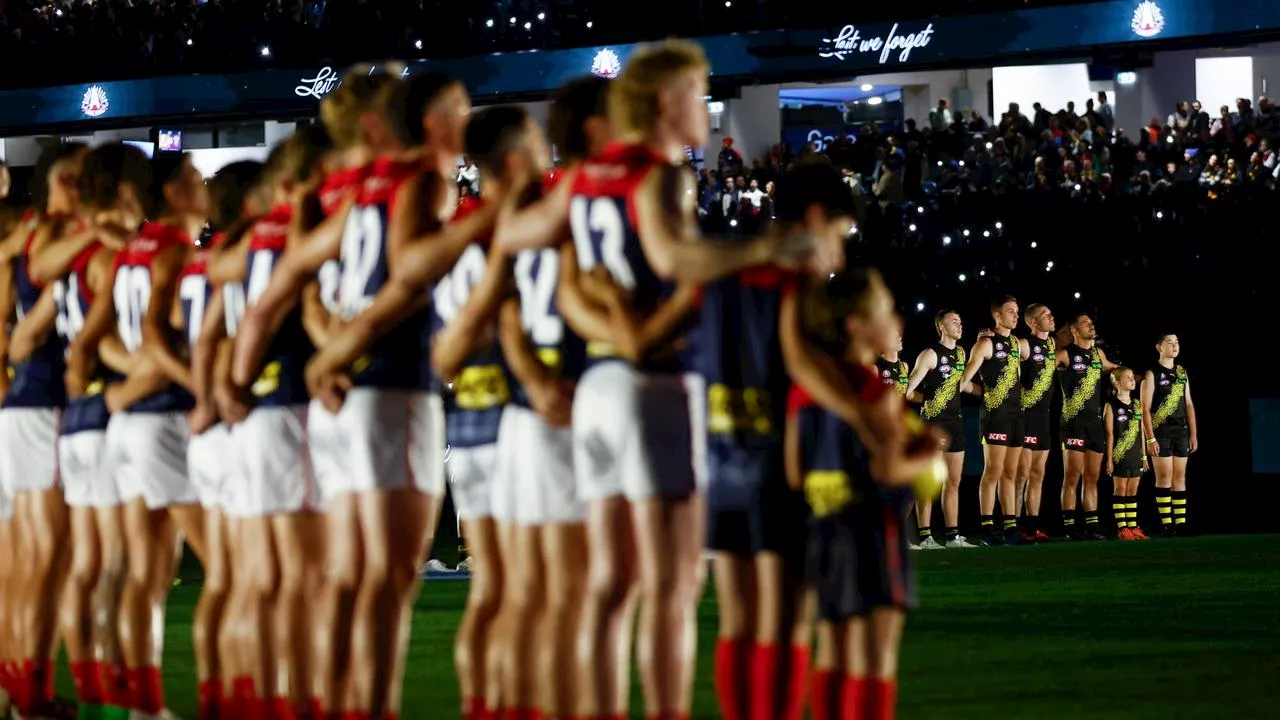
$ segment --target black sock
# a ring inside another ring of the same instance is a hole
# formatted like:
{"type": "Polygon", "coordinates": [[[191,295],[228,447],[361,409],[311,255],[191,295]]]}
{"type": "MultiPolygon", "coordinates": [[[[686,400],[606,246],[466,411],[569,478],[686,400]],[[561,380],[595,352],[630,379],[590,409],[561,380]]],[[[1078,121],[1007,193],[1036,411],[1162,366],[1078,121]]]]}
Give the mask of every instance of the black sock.
{"type": "Polygon", "coordinates": [[[1075,532],[1076,520],[1074,509],[1066,510],[1062,510],[1064,531],[1068,534],[1071,534],[1075,532]]]}
{"type": "Polygon", "coordinates": [[[980,516],[981,526],[981,531],[984,536],[990,536],[994,534],[994,520],[992,515],[986,514],[980,516]]]}
{"type": "Polygon", "coordinates": [[[1128,526],[1131,529],[1139,529],[1137,508],[1138,509],[1137,496],[1127,496],[1125,499],[1126,503],[1128,526]]]}
{"type": "Polygon", "coordinates": [[[1170,489],[1164,488],[1156,488],[1156,503],[1163,531],[1171,529],[1173,523],[1172,508],[1172,494],[1170,489]]]}
{"type": "Polygon", "coordinates": [[[1027,515],[1025,519],[1027,524],[1028,531],[1033,534],[1039,532],[1040,528],[1040,519],[1038,515],[1027,515]]]}
{"type": "Polygon", "coordinates": [[[959,535],[959,531],[957,527],[947,527],[945,530],[945,534],[947,542],[953,541],[958,539],[959,535]]]}
{"type": "Polygon", "coordinates": [[[1085,511],[1085,519],[1086,527],[1093,526],[1090,530],[1096,530],[1099,522],[1099,513],[1096,511],[1085,511]]]}
{"type": "Polygon", "coordinates": [[[922,544],[926,540],[932,537],[932,532],[930,528],[926,527],[921,527],[923,528],[919,528],[919,540],[922,544]]]}
{"type": "Polygon", "coordinates": [[[1008,534],[1011,532],[1016,532],[1018,524],[1017,518],[1010,516],[1004,516],[1002,523],[1003,533],[1008,534]]]}
{"type": "Polygon", "coordinates": [[[1185,525],[1187,522],[1187,508],[1188,500],[1186,491],[1172,491],[1172,509],[1173,521],[1175,525],[1185,525]]]}
{"type": "Polygon", "coordinates": [[[1113,513],[1116,530],[1124,529],[1128,527],[1127,520],[1127,505],[1124,497],[1116,494],[1113,498],[1113,513]]]}

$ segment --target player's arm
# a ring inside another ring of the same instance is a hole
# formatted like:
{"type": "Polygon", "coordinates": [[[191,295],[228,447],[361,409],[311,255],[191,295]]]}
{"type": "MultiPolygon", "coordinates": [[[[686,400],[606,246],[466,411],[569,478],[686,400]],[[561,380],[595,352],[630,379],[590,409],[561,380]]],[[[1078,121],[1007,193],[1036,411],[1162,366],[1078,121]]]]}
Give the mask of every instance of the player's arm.
{"type": "Polygon", "coordinates": [[[1114,440],[1114,419],[1113,412],[1110,402],[1104,405],[1103,415],[1105,430],[1105,467],[1108,474],[1112,474],[1114,470],[1114,458],[1113,454],[1114,440]]]}
{"type": "Polygon", "coordinates": [[[1070,360],[1068,352],[1064,349],[1058,349],[1055,353],[1055,367],[1059,369],[1067,367],[1070,365],[1070,360]]]}
{"type": "Polygon", "coordinates": [[[534,410],[553,427],[563,427],[570,423],[572,406],[571,399],[562,389],[557,377],[539,360],[527,335],[524,331],[519,297],[511,296],[503,302],[499,311],[498,335],[504,358],[515,379],[524,389],[534,410]]]}
{"type": "Polygon", "coordinates": [[[84,324],[69,344],[66,355],[66,381],[68,393],[74,398],[82,394],[86,380],[100,356],[100,346],[113,331],[115,323],[115,310],[113,293],[109,289],[114,276],[108,269],[100,285],[95,285],[94,299],[85,318],[84,324]]]}
{"type": "Polygon", "coordinates": [[[127,239],[122,233],[107,227],[91,227],[68,234],[53,242],[53,226],[45,226],[33,240],[29,260],[28,271],[32,280],[39,284],[50,283],[66,274],[74,260],[92,244],[97,241],[114,251],[123,248],[127,239]]]}
{"type": "Polygon", "coordinates": [[[232,368],[232,380],[239,386],[246,386],[258,371],[271,340],[280,326],[299,301],[302,289],[325,262],[340,257],[342,234],[354,203],[354,194],[344,202],[340,209],[315,226],[311,231],[302,231],[302,212],[295,212],[288,236],[287,247],[273,271],[266,289],[251,308],[247,309],[237,331],[232,368]]]}
{"type": "Polygon", "coordinates": [[[243,282],[246,276],[249,242],[243,238],[230,245],[224,246],[213,252],[208,259],[206,272],[207,280],[213,287],[218,288],[226,284],[243,282]]]}
{"type": "Polygon", "coordinates": [[[1098,348],[1099,355],[1104,371],[1109,372],[1119,367],[1119,365],[1109,360],[1104,351],[1100,348],[1098,348]]]}
{"type": "Polygon", "coordinates": [[[173,313],[178,282],[179,272],[187,253],[187,247],[174,245],[160,251],[151,265],[152,291],[142,321],[142,351],[151,356],[164,374],[174,382],[189,390],[192,386],[191,370],[174,351],[169,341],[169,329],[174,327],[170,317],[173,313]]]}
{"type": "Polygon", "coordinates": [[[7,366],[9,354],[9,343],[8,322],[15,316],[16,300],[13,278],[14,269],[12,257],[5,255],[0,255],[0,398],[7,392],[8,379],[7,366]]]}
{"type": "Polygon", "coordinates": [[[498,315],[499,307],[511,292],[511,259],[495,246],[490,246],[485,272],[453,319],[437,335],[431,344],[431,365],[439,378],[454,378],[476,348],[486,329],[498,315]]]}
{"type": "Polygon", "coordinates": [[[972,349],[961,380],[960,387],[961,392],[968,392],[972,394],[980,394],[979,390],[975,389],[972,382],[985,360],[990,358],[993,348],[992,341],[986,336],[979,338],[972,349]]]}
{"type": "Polygon", "coordinates": [[[577,335],[584,339],[613,343],[612,330],[609,315],[583,293],[580,283],[581,272],[578,263],[575,247],[572,242],[566,242],[560,247],[559,271],[557,281],[556,297],[557,307],[564,320],[577,335]]]}
{"type": "Polygon", "coordinates": [[[646,258],[659,278],[702,285],[711,282],[751,266],[759,265],[774,259],[778,242],[773,235],[761,236],[746,242],[722,243],[703,241],[697,224],[695,182],[688,170],[663,163],[645,175],[634,195],[636,217],[640,229],[640,242],[646,258]]]}
{"type": "Polygon", "coordinates": [[[55,328],[57,311],[53,285],[48,285],[42,291],[36,304],[15,326],[10,337],[8,351],[10,361],[15,364],[25,362],[39,347],[43,345],[55,328]]]}
{"type": "Polygon", "coordinates": [[[302,321],[304,329],[315,347],[322,348],[330,342],[332,316],[325,307],[321,298],[320,285],[316,279],[304,286],[302,297],[302,321]]]}
{"type": "Polygon", "coordinates": [[[192,422],[191,431],[196,434],[201,433],[213,423],[216,415],[213,394],[214,368],[218,354],[218,350],[226,336],[225,306],[222,286],[218,284],[205,311],[204,317],[192,355],[192,391],[196,401],[196,408],[191,412],[192,422]]]}
{"type": "Polygon", "coordinates": [[[1147,370],[1140,388],[1140,397],[1142,408],[1141,419],[1146,446],[1153,455],[1158,455],[1160,450],[1154,434],[1154,425],[1151,413],[1151,409],[1154,396],[1155,377],[1153,371],[1147,370]]]}
{"type": "Polygon", "coordinates": [[[1185,401],[1189,433],[1189,452],[1195,452],[1198,448],[1198,442],[1197,421],[1195,409],[1191,394],[1189,378],[1185,386],[1185,401]]]}
{"type": "Polygon", "coordinates": [[[798,413],[788,412],[787,414],[784,432],[784,466],[787,483],[791,489],[798,491],[803,489],[803,471],[801,457],[801,445],[798,413]]]}
{"type": "Polygon", "coordinates": [[[632,363],[639,362],[655,349],[675,339],[697,307],[700,293],[698,287],[685,283],[678,285],[674,293],[663,301],[646,317],[637,319],[630,304],[630,297],[602,266],[597,266],[591,273],[579,273],[579,284],[585,295],[607,309],[611,341],[617,353],[632,363]]]}
{"type": "Polygon", "coordinates": [[[405,183],[398,189],[387,231],[392,257],[389,284],[402,284],[416,290],[430,286],[451,270],[469,244],[493,230],[499,211],[499,204],[486,204],[457,221],[445,222],[445,215],[453,194],[437,173],[428,173],[405,183]]]}
{"type": "Polygon", "coordinates": [[[570,214],[569,210],[573,175],[565,177],[539,199],[521,208],[517,208],[522,193],[510,193],[499,212],[493,241],[504,253],[515,254],[523,250],[550,247],[557,243],[569,233],[570,214]]]}
{"type": "Polygon", "coordinates": [[[929,371],[936,367],[937,359],[936,352],[931,348],[927,348],[918,355],[916,362],[910,373],[906,395],[906,399],[911,402],[924,403],[924,398],[917,390],[929,371]]]}

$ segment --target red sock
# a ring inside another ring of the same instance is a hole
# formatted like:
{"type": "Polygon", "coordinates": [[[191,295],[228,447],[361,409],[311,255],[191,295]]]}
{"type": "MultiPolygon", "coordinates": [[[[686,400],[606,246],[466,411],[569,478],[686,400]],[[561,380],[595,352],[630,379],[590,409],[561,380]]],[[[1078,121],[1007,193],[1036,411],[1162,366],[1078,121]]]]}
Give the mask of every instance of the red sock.
{"type": "Polygon", "coordinates": [[[743,706],[745,685],[748,675],[751,646],[747,640],[722,638],[716,642],[714,665],[714,684],[723,720],[748,720],[743,706]]]}
{"type": "Polygon", "coordinates": [[[778,672],[778,649],[776,645],[757,645],[753,647],[749,676],[751,703],[751,720],[774,720],[775,716],[777,676],[778,672]]]}
{"type": "Polygon", "coordinates": [[[28,694],[28,676],[27,671],[28,661],[14,662],[11,678],[12,691],[11,694],[11,703],[20,711],[27,710],[28,694]]]}
{"type": "Polygon", "coordinates": [[[223,700],[221,682],[217,679],[206,679],[198,684],[198,717],[202,720],[209,720],[220,717],[223,700]]]}
{"type": "Polygon", "coordinates": [[[842,717],[851,720],[868,720],[871,716],[867,711],[870,686],[870,681],[864,677],[845,675],[843,680],[841,704],[842,710],[842,717]]]}
{"type": "Polygon", "coordinates": [[[307,716],[308,720],[325,720],[328,716],[324,708],[324,703],[322,699],[318,698],[308,698],[305,703],[307,716]]]}
{"type": "Polygon", "coordinates": [[[128,709],[133,705],[130,687],[128,682],[127,671],[121,663],[112,663],[99,668],[106,688],[107,704],[113,707],[128,709]]]}
{"type": "Polygon", "coordinates": [[[865,717],[869,720],[894,720],[896,713],[897,685],[896,679],[873,678],[868,681],[868,701],[865,706],[869,709],[865,717]]]}
{"type": "Polygon", "coordinates": [[[367,711],[347,711],[342,714],[342,720],[371,720],[371,713],[367,711]]]}
{"type": "Polygon", "coordinates": [[[145,667],[127,669],[126,673],[133,709],[146,714],[157,714],[164,709],[165,704],[161,677],[159,668],[144,666],[145,667]]]}
{"type": "Polygon", "coordinates": [[[24,700],[27,708],[40,707],[51,703],[54,697],[53,676],[53,663],[49,661],[39,662],[27,659],[24,663],[24,673],[25,681],[24,700]]]}
{"type": "Polygon", "coordinates": [[[839,712],[834,711],[838,704],[834,702],[836,694],[833,679],[833,673],[829,670],[823,669],[814,671],[812,687],[812,699],[810,708],[812,720],[841,720],[839,712]]]}
{"type": "Polygon", "coordinates": [[[789,672],[789,680],[784,708],[783,720],[802,720],[807,696],[810,655],[809,647],[804,646],[791,646],[791,662],[789,672]]]}
{"type": "Polygon", "coordinates": [[[271,720],[296,720],[296,713],[292,702],[289,698],[277,696],[270,700],[270,712],[265,714],[264,720],[268,718],[271,720]]]}
{"type": "Polygon", "coordinates": [[[253,702],[256,696],[255,684],[253,678],[246,676],[239,676],[232,679],[232,692],[229,701],[229,715],[236,718],[246,717],[251,714],[253,702]]]}

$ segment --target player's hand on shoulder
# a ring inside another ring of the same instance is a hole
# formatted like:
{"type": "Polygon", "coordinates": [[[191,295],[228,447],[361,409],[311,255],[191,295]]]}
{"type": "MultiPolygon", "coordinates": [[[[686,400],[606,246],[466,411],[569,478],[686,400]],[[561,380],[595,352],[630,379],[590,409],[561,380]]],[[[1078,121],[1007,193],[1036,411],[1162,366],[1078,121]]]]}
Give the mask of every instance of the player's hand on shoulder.
{"type": "Polygon", "coordinates": [[[980,339],[985,338],[989,338],[995,335],[994,330],[989,328],[983,328],[978,331],[977,336],[980,339]]]}
{"type": "Polygon", "coordinates": [[[99,243],[111,250],[117,251],[122,250],[131,238],[131,234],[123,227],[112,225],[104,225],[97,228],[96,234],[96,238],[99,243]]]}

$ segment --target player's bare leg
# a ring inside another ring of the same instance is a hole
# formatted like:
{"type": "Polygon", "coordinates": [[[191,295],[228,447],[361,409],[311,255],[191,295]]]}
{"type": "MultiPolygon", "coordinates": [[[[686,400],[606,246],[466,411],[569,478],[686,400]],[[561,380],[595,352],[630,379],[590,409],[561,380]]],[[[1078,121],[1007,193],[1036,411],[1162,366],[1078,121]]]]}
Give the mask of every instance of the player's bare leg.
{"type": "Polygon", "coordinates": [[[544,691],[541,707],[547,717],[571,718],[575,711],[575,699],[581,691],[575,672],[566,672],[564,663],[574,657],[582,604],[586,593],[588,558],[586,527],[581,522],[543,525],[541,536],[541,553],[545,575],[546,604],[541,623],[541,637],[537,645],[540,651],[535,660],[538,671],[537,682],[544,691]]]}
{"type": "Polygon", "coordinates": [[[674,521],[680,530],[679,545],[679,576],[682,582],[684,607],[684,618],[681,626],[682,636],[678,640],[678,667],[673,670],[673,682],[677,683],[676,707],[680,717],[688,717],[691,713],[694,700],[694,685],[696,677],[698,636],[697,613],[699,603],[705,593],[708,564],[704,557],[707,510],[704,493],[697,492],[680,506],[674,521]]]}
{"type": "Polygon", "coordinates": [[[1101,533],[1098,527],[1097,517],[1098,509],[1098,485],[1104,455],[1099,452],[1086,451],[1083,455],[1084,464],[1083,469],[1083,484],[1081,490],[1081,501],[1086,517],[1086,532],[1090,539],[1101,539],[1101,533]]]}
{"type": "Polygon", "coordinates": [[[755,643],[757,650],[756,663],[769,662],[767,667],[755,667],[752,674],[753,699],[751,705],[754,718],[798,717],[808,689],[809,646],[812,629],[805,612],[806,589],[803,580],[801,567],[787,562],[781,554],[771,552],[757,554],[754,562],[757,585],[756,596],[755,643]],[[761,682],[761,678],[769,678],[771,682],[761,682]]]}
{"type": "Polygon", "coordinates": [[[493,684],[488,676],[488,664],[487,649],[492,628],[501,607],[504,591],[503,556],[498,552],[499,542],[496,523],[490,516],[463,521],[463,532],[468,541],[469,552],[477,560],[473,563],[467,600],[455,640],[454,651],[455,666],[458,674],[464,718],[480,703],[485,707],[490,700],[489,689],[493,684]]]}
{"type": "Polygon", "coordinates": [[[121,598],[127,569],[122,508],[117,505],[95,509],[95,525],[99,534],[98,539],[101,566],[98,581],[91,598],[92,616],[92,650],[105,691],[106,704],[122,708],[128,700],[126,670],[123,664],[117,625],[121,598]]]}
{"type": "Polygon", "coordinates": [[[500,665],[505,699],[518,718],[524,719],[538,704],[538,694],[536,690],[535,645],[545,609],[545,572],[540,551],[541,541],[541,528],[534,526],[513,524],[510,530],[509,561],[504,563],[507,574],[506,590],[503,606],[508,619],[500,651],[504,657],[500,665]]]}
{"type": "Polygon", "coordinates": [[[947,469],[947,478],[942,494],[941,501],[948,547],[975,547],[965,540],[959,533],[959,496],[960,486],[963,474],[964,452],[945,452],[943,456],[947,469]]]}
{"type": "Polygon", "coordinates": [[[219,637],[230,584],[230,571],[226,538],[226,521],[221,509],[211,508],[205,512],[204,546],[206,554],[203,560],[205,575],[201,593],[192,619],[193,643],[202,718],[211,715],[223,695],[223,682],[233,676],[225,675],[219,653],[219,637]]]}
{"type": "Polygon", "coordinates": [[[60,487],[48,490],[19,492],[15,499],[15,512],[27,533],[26,553],[23,560],[29,569],[25,572],[23,596],[26,602],[22,619],[25,634],[23,652],[27,676],[25,693],[31,696],[23,699],[28,707],[37,708],[52,700],[52,673],[57,633],[59,597],[66,574],[68,557],[67,538],[68,513],[60,487]]]}
{"type": "Polygon", "coordinates": [[[635,585],[633,534],[630,506],[622,496],[615,496],[589,504],[587,525],[589,569],[576,655],[578,672],[579,702],[578,715],[588,717],[626,715],[629,673],[624,672],[629,651],[630,611],[635,585]]]}
{"type": "Polygon", "coordinates": [[[1084,472],[1085,460],[1085,452],[1063,452],[1064,478],[1061,493],[1061,508],[1063,516],[1064,529],[1069,539],[1079,539],[1082,535],[1082,527],[1078,525],[1076,517],[1077,495],[1081,476],[1084,472]]]}
{"type": "Polygon", "coordinates": [[[1018,476],[1022,456],[1030,453],[1019,446],[1006,447],[1005,458],[999,485],[999,498],[1003,523],[1001,528],[1006,542],[1021,542],[1021,537],[1018,532],[1017,521],[1019,509],[1018,476]]]}
{"type": "Polygon", "coordinates": [[[172,583],[178,540],[169,514],[166,509],[151,510],[140,497],[125,505],[123,512],[127,562],[124,586],[121,597],[118,625],[122,657],[127,670],[131,698],[136,710],[149,713],[159,713],[164,707],[160,673],[163,638],[152,631],[164,627],[164,607],[172,583]]]}
{"type": "Polygon", "coordinates": [[[999,543],[994,517],[994,511],[997,493],[1000,488],[1003,475],[1007,448],[1003,446],[983,443],[984,468],[980,481],[979,494],[981,525],[979,543],[985,547],[999,543]]]}
{"type": "MultiPolygon", "coordinates": [[[[279,580],[274,609],[275,697],[290,700],[294,711],[306,708],[311,699],[311,635],[315,620],[312,610],[313,599],[320,593],[323,580],[325,556],[325,527],[323,515],[305,510],[300,512],[276,514],[270,520],[272,534],[279,561],[279,580]]],[[[284,715],[288,708],[277,708],[277,713],[284,715]]]]}
{"type": "Polygon", "coordinates": [[[93,661],[93,632],[92,599],[101,574],[102,562],[95,510],[89,507],[70,508],[71,544],[71,562],[63,592],[61,607],[60,632],[76,686],[77,698],[82,705],[99,705],[103,701],[101,680],[93,661]]]}
{"type": "Polygon", "coordinates": [[[345,710],[349,684],[351,629],[355,603],[363,570],[363,551],[357,509],[357,495],[345,492],[329,500],[326,507],[328,554],[322,588],[316,608],[313,643],[315,658],[311,682],[311,696],[316,698],[324,711],[331,714],[345,710]]]}

